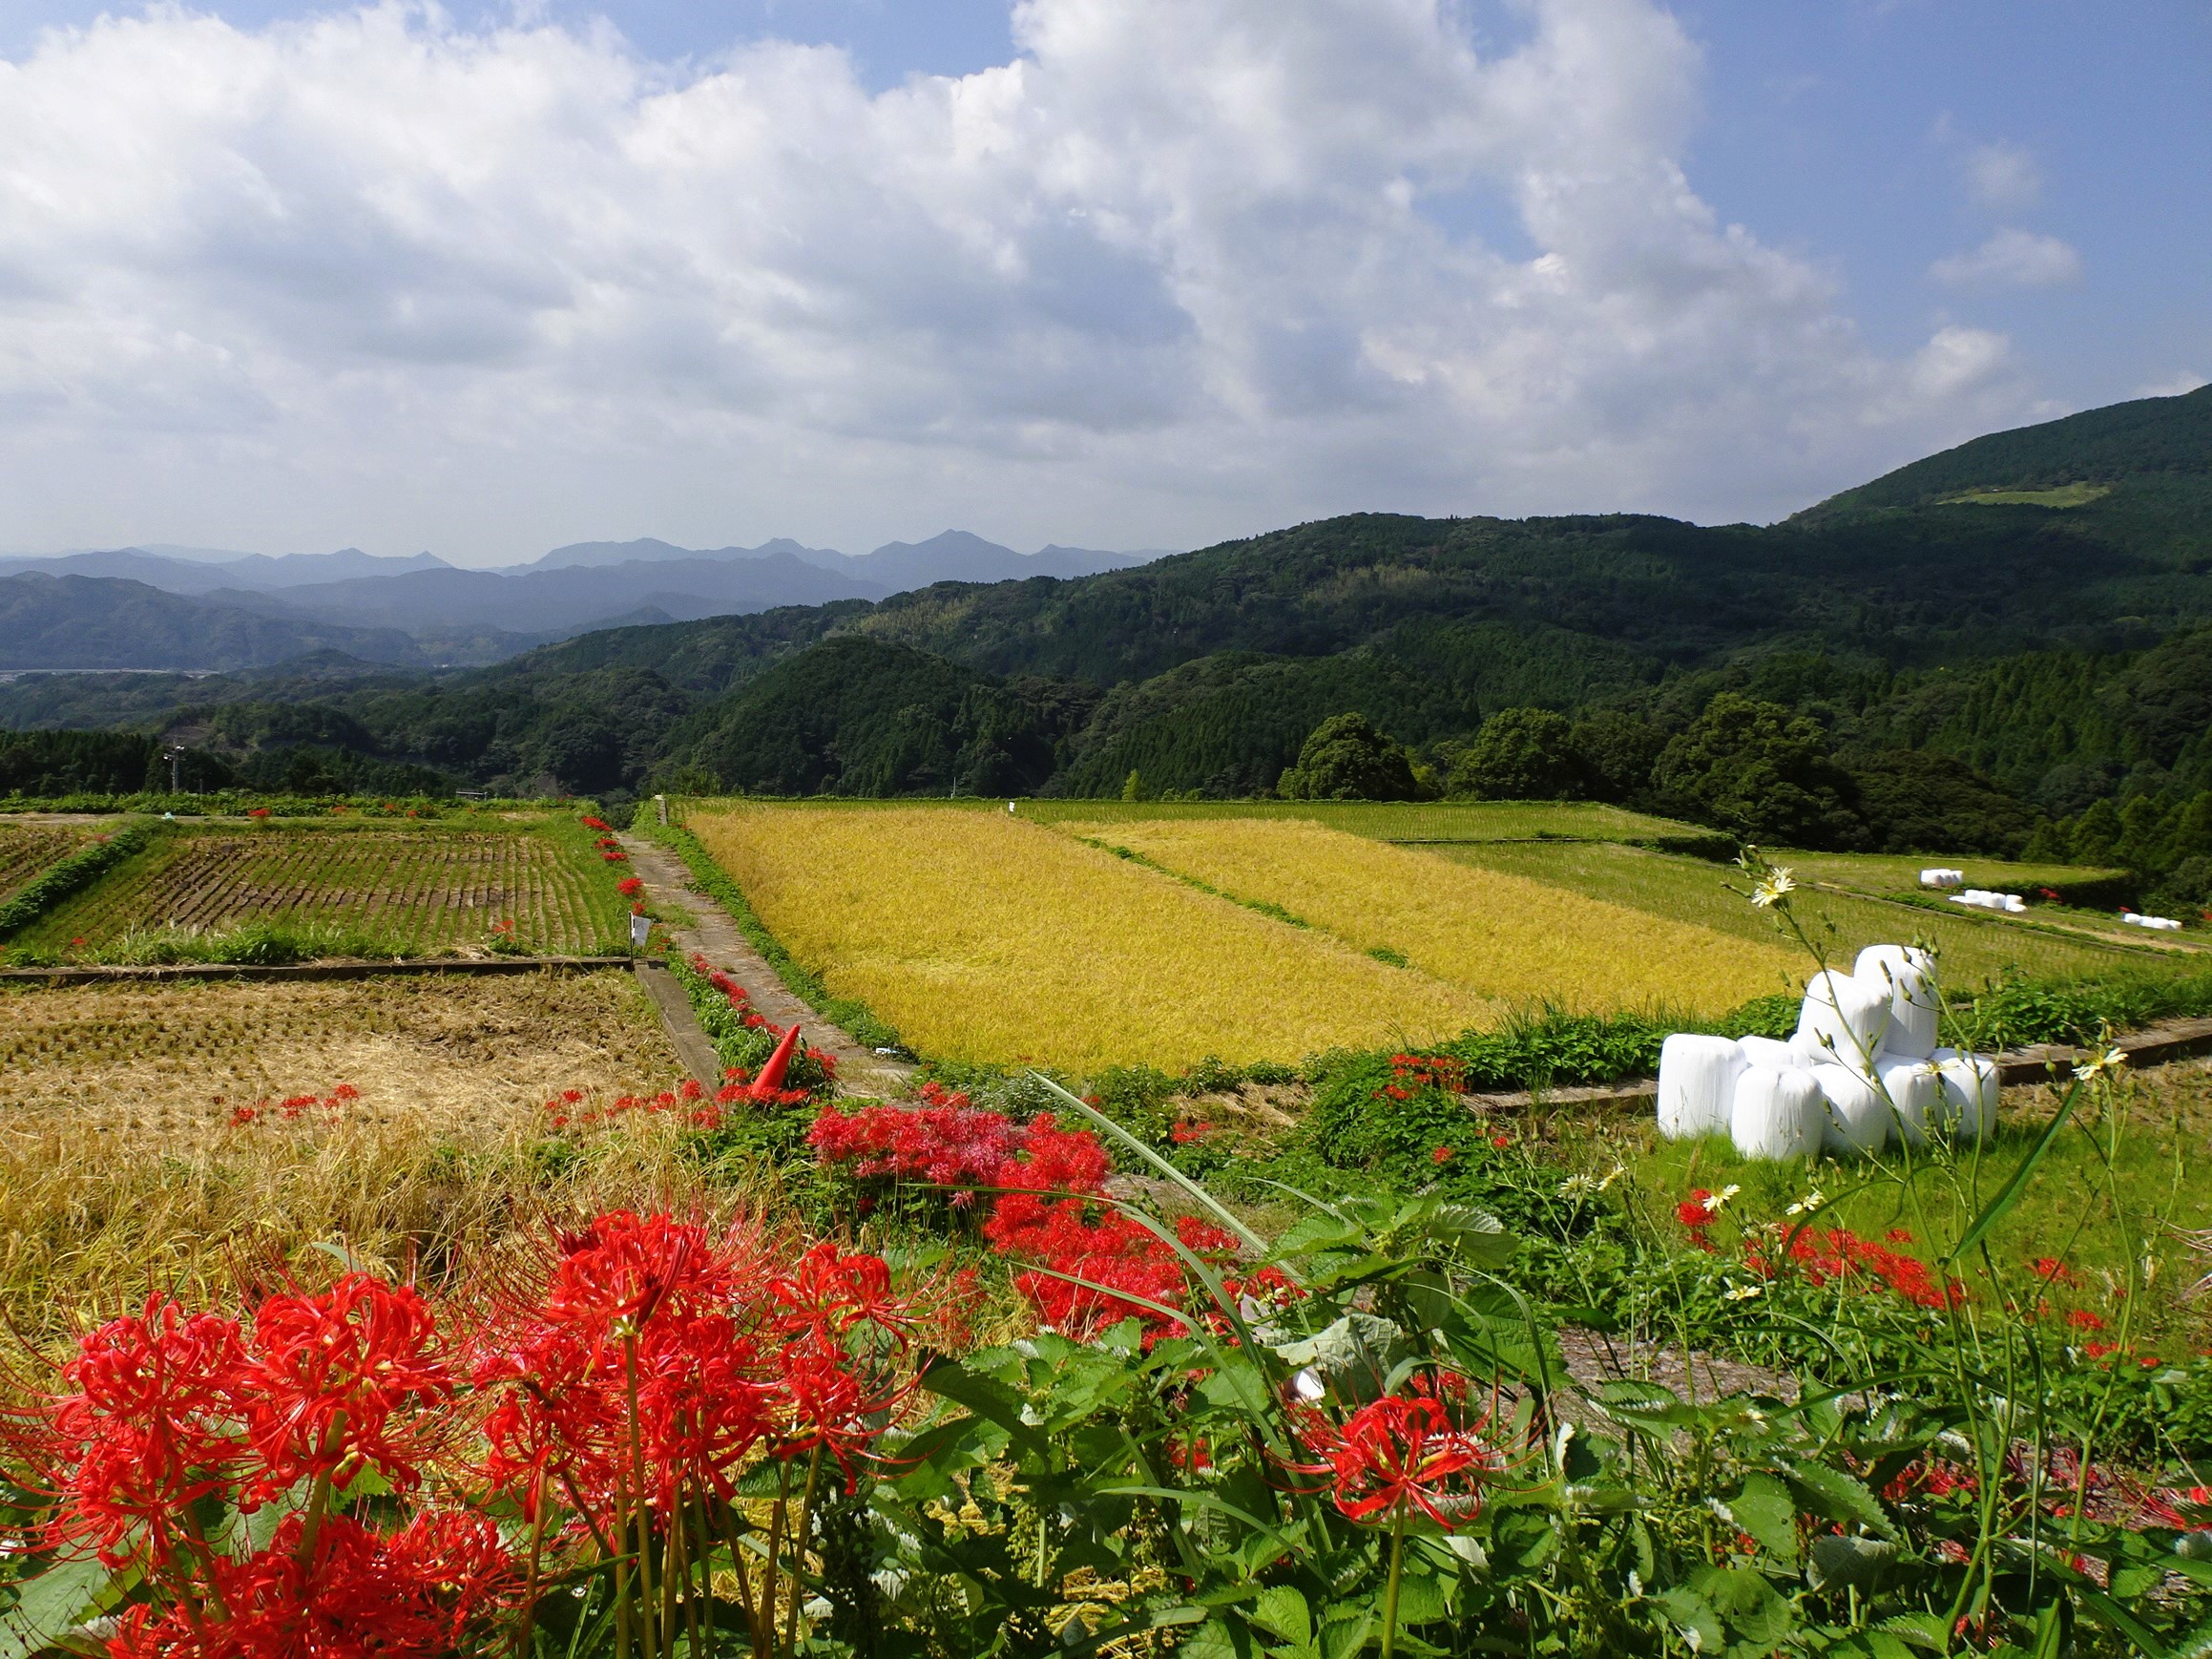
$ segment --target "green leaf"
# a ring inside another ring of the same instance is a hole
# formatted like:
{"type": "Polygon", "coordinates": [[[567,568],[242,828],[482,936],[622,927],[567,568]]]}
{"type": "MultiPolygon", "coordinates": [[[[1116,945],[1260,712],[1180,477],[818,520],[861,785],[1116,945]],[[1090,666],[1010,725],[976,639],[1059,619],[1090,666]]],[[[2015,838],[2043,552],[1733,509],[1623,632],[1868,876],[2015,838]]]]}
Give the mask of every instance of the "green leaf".
{"type": "Polygon", "coordinates": [[[59,1562],[21,1584],[15,1604],[0,1620],[0,1659],[25,1659],[53,1645],[60,1636],[105,1607],[118,1576],[93,1556],[81,1560],[59,1562]]]}
{"type": "Polygon", "coordinates": [[[1720,1614],[1739,1636],[1764,1653],[1779,1645],[1796,1623],[1795,1607],[1777,1593],[1763,1574],[1750,1567],[1712,1567],[1702,1570],[1694,1577],[1691,1586],[1720,1614]]]}
{"type": "Polygon", "coordinates": [[[1856,1477],[1824,1464],[1805,1461],[1789,1464],[1786,1475],[1793,1487],[1810,1498],[1812,1506],[1833,1521],[1858,1522],[1884,1538],[1895,1538],[1896,1528],[1869,1488],[1856,1477]]]}
{"type": "Polygon", "coordinates": [[[1694,1637],[1697,1650],[1701,1652],[1719,1652],[1724,1645],[1724,1633],[1720,1616],[1702,1597],[1687,1586],[1676,1586],[1660,1593],[1656,1599],[1676,1625],[1694,1637]]]}
{"type": "Polygon", "coordinates": [[[1051,1461],[1049,1443],[1022,1419],[1023,1401],[1012,1390],[994,1380],[972,1373],[954,1360],[941,1359],[928,1368],[919,1380],[925,1389],[967,1408],[978,1418],[1006,1430],[1011,1441],[1039,1462],[1051,1461]]]}
{"type": "Polygon", "coordinates": [[[1449,1612],[1449,1601],[1445,1586],[1435,1578],[1409,1573],[1401,1577],[1398,1613],[1402,1627],[1413,1627],[1435,1623],[1446,1618],[1449,1612]]]}
{"type": "Polygon", "coordinates": [[[1942,1620],[1931,1613],[1906,1613],[1885,1619],[1879,1627],[1879,1630],[1917,1647],[1941,1653],[1947,1646],[1947,1631],[1942,1620]]]}
{"type": "Polygon", "coordinates": [[[1809,1586],[1816,1590],[1843,1588],[1870,1588],[1878,1584],[1897,1556],[1899,1547],[1893,1543],[1855,1536],[1822,1534],[1811,1540],[1806,1576],[1809,1586]]]}
{"type": "Polygon", "coordinates": [[[1728,1502],[1727,1508],[1736,1525],[1779,1561],[1795,1567],[1802,1557],[1797,1526],[1797,1506],[1784,1483],[1773,1476],[1755,1473],[1746,1478],[1742,1492],[1728,1502]]]}
{"type": "Polygon", "coordinates": [[[1312,1622],[1305,1597],[1294,1586],[1277,1586],[1263,1591],[1247,1614],[1251,1621],[1273,1635],[1301,1648],[1311,1648],[1313,1639],[1312,1622]]]}

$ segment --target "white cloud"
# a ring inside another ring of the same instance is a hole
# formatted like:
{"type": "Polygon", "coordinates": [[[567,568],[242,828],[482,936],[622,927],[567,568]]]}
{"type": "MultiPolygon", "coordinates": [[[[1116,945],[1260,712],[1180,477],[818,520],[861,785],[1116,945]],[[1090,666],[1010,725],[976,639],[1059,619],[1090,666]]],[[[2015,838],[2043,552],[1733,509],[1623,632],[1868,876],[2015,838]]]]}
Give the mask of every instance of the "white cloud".
{"type": "Polygon", "coordinates": [[[2074,284],[2081,279],[2081,258],[2070,244],[2057,238],[2006,227],[1994,233],[1977,248],[1935,261],[1930,274],[1940,283],[1960,287],[1990,286],[2045,287],[2074,284]]]}
{"type": "Polygon", "coordinates": [[[2004,140],[1970,146],[1960,160],[1969,194],[1979,204],[1998,210],[2014,210],[2033,205],[2040,199],[2042,184],[2041,174],[2032,155],[2023,147],[2004,140]]]}
{"type": "Polygon", "coordinates": [[[1350,508],[1509,512],[1643,508],[1707,516],[1773,515],[2024,408],[2000,337],[1949,329],[1902,361],[1864,346],[1821,271],[1714,216],[1679,163],[1699,114],[1699,52],[1652,0],[1531,0],[1525,43],[1480,58],[1448,0],[1020,0],[1012,63],[869,94],[837,51],[763,42],[700,67],[642,62],[614,36],[529,24],[480,33],[397,1],[253,32],[174,10],[54,34],[0,74],[0,469],[17,542],[182,541],[517,556],[581,536],[647,534],[704,541],[787,533],[854,546],[960,522],[1011,540],[1184,545],[1350,508]],[[1472,193],[1510,206],[1539,256],[1517,259],[1456,230],[1428,205],[1472,193]]]}

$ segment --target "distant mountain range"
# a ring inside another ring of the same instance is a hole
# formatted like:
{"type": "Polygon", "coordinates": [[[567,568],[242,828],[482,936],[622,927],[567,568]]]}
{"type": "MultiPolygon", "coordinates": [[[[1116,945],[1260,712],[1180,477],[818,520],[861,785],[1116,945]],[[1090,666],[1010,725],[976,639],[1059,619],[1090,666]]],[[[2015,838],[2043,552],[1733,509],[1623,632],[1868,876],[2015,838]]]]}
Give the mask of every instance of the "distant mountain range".
{"type": "Polygon", "coordinates": [[[0,668],[250,669],[333,648],[372,662],[412,667],[489,664],[538,645],[599,628],[675,621],[849,599],[873,600],[942,581],[989,582],[1042,577],[1064,579],[1141,564],[1159,556],[1050,547],[1028,556],[962,531],[948,531],[923,543],[893,543],[858,557],[781,538],[754,548],[687,549],[657,540],[576,543],[504,570],[460,569],[426,552],[410,557],[375,556],[351,548],[322,555],[231,555],[200,548],[139,547],[0,559],[0,668]]]}

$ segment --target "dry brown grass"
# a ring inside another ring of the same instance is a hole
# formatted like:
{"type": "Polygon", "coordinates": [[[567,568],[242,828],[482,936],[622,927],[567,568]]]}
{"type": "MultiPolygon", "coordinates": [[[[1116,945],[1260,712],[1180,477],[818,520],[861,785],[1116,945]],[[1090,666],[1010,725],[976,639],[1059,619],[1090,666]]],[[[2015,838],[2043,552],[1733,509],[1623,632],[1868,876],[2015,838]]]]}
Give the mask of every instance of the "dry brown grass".
{"type": "Polygon", "coordinates": [[[566,1086],[597,1098],[673,1087],[681,1075],[648,1000],[627,973],[484,977],[461,976],[250,985],[125,985],[0,991],[0,1312],[32,1333],[50,1329],[60,1306],[104,1306],[159,1284],[213,1294],[231,1280],[240,1258],[293,1254],[321,1240],[388,1261],[423,1256],[432,1271],[455,1245],[495,1239],[542,1212],[697,1197],[667,1119],[637,1119],[580,1142],[548,1143],[544,1102],[566,1086]],[[342,1082],[359,1090],[359,1099],[286,1120],[279,1108],[241,1127],[231,1123],[236,1107],[304,1094],[328,1097],[342,1082]]]}

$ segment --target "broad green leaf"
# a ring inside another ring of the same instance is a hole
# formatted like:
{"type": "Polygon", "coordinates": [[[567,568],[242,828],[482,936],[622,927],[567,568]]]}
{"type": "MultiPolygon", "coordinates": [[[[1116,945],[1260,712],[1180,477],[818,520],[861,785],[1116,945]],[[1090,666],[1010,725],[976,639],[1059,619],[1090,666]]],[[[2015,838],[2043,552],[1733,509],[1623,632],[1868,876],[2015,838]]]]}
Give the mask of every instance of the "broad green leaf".
{"type": "Polygon", "coordinates": [[[1899,1553],[1894,1543],[1855,1536],[1822,1534],[1811,1539],[1806,1577],[1810,1587],[1816,1590],[1852,1587],[1866,1589],[1877,1585],[1899,1553]]]}
{"type": "Polygon", "coordinates": [[[1907,1613],[1886,1618],[1878,1628],[1882,1631],[1918,1648],[1942,1652],[1948,1645],[1948,1632],[1941,1618],[1930,1613],[1907,1613]]]}
{"type": "Polygon", "coordinates": [[[924,1372],[919,1382],[929,1391],[967,1408],[978,1418],[1003,1428],[1013,1444],[1040,1462],[1050,1462],[1050,1445],[1023,1419],[1023,1401],[1012,1390],[991,1378],[975,1375],[954,1360],[941,1359],[924,1372]]]}
{"type": "Polygon", "coordinates": [[[1853,1475],[1810,1460],[1789,1464],[1787,1480],[1832,1521],[1856,1522],[1884,1538],[1894,1538],[1895,1526],[1869,1488],[1853,1475]]]}
{"type": "Polygon", "coordinates": [[[1277,1586],[1263,1591],[1249,1611],[1250,1620],[1273,1635],[1301,1648],[1311,1647],[1313,1638],[1312,1622],[1305,1597],[1294,1586],[1277,1586]]]}
{"type": "Polygon", "coordinates": [[[1408,1573],[1402,1576],[1400,1583],[1399,1619],[1402,1627],[1421,1626],[1441,1621],[1449,1614],[1449,1602],[1446,1586],[1435,1578],[1408,1573]]]}
{"type": "Polygon", "coordinates": [[[1763,1551],[1793,1567],[1799,1563],[1801,1547],[1797,1528],[1797,1507],[1784,1482],[1773,1476],[1755,1473],[1746,1478],[1742,1492],[1728,1502],[1728,1510],[1738,1527],[1755,1541],[1763,1551]]]}
{"type": "Polygon", "coordinates": [[[104,1607],[118,1576],[93,1556],[79,1560],[60,1562],[20,1585],[16,1603],[0,1620],[0,1659],[25,1659],[53,1645],[57,1638],[104,1607]]]}
{"type": "Polygon", "coordinates": [[[1660,1592],[1657,1599],[1671,1621],[1684,1631],[1695,1636],[1697,1651],[1718,1653],[1724,1647],[1724,1633],[1720,1616],[1703,1598],[1688,1586],[1677,1586],[1660,1592]]]}

